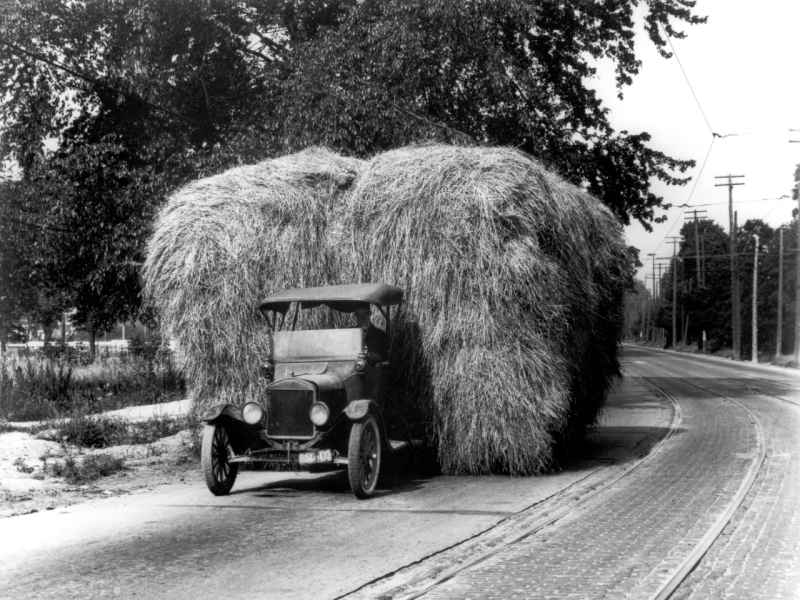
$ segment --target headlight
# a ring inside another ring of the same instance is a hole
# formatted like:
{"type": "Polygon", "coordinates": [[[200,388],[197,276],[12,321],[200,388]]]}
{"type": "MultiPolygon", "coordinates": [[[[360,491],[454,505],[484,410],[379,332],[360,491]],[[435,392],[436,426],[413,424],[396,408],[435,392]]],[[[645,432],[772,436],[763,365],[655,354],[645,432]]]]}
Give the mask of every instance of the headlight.
{"type": "Polygon", "coordinates": [[[367,365],[367,361],[363,358],[358,358],[355,362],[354,367],[357,372],[361,372],[365,369],[367,365]]]}
{"type": "Polygon", "coordinates": [[[315,426],[320,426],[324,425],[327,421],[329,417],[329,409],[324,403],[318,402],[313,404],[310,410],[310,418],[315,426]]]}
{"type": "Polygon", "coordinates": [[[261,406],[253,401],[244,405],[242,410],[243,418],[247,424],[255,425],[263,419],[264,412],[261,406]]]}

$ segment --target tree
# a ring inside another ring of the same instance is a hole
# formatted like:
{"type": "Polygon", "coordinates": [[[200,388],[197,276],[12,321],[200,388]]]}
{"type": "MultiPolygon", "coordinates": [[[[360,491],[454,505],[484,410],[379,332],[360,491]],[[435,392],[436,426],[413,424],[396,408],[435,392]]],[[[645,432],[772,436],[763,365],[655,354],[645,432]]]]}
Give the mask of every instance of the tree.
{"type": "MultiPolygon", "coordinates": [[[[761,264],[767,278],[774,283],[770,287],[764,302],[773,307],[774,322],[765,322],[763,327],[759,327],[759,337],[764,327],[777,338],[777,315],[778,294],[780,242],[780,230],[784,230],[783,241],[783,312],[782,347],[779,354],[793,354],[795,334],[794,328],[795,314],[798,306],[796,296],[796,279],[797,275],[796,262],[798,254],[797,235],[797,213],[796,208],[793,212],[795,220],[785,223],[775,230],[773,237],[766,245],[766,250],[761,264]]],[[[765,346],[765,350],[777,349],[775,341],[765,346]]],[[[759,290],[759,303],[762,296],[761,290],[759,290]]]]}
{"type": "MultiPolygon", "coordinates": [[[[704,330],[708,337],[709,349],[713,351],[732,346],[729,255],[729,236],[719,225],[709,220],[699,220],[698,229],[702,240],[705,282],[696,272],[695,222],[687,222],[680,231],[683,238],[678,254],[678,290],[677,299],[680,323],[682,314],[689,317],[687,343],[700,342],[704,330]]],[[[779,232],[760,220],[747,220],[738,230],[736,248],[740,286],[741,328],[743,354],[745,358],[752,347],[752,294],[755,241],[755,234],[759,236],[758,320],[758,348],[766,352],[774,353],[776,349],[779,248],[779,232]]],[[[794,293],[794,256],[796,245],[794,223],[782,226],[792,234],[784,236],[784,304],[783,353],[789,353],[794,337],[792,327],[795,302],[794,293]]],[[[660,282],[666,300],[657,317],[657,325],[671,332],[673,275],[671,264],[660,282]]]]}
{"type": "MultiPolygon", "coordinates": [[[[615,62],[619,95],[640,68],[633,49],[633,11],[639,1],[562,3],[515,0],[456,2],[445,0],[391,0],[362,2],[349,9],[338,26],[325,29],[319,38],[298,44],[283,61],[283,76],[276,88],[275,135],[294,149],[321,143],[352,155],[364,156],[412,142],[438,140],[459,143],[513,145],[539,159],[572,182],[583,185],[609,205],[625,224],[636,218],[647,228],[664,200],[650,192],[650,179],[654,177],[673,185],[687,182],[673,172],[683,173],[694,162],[673,159],[647,146],[648,133],[615,132],[608,122],[608,110],[586,82],[597,72],[591,60],[603,57],[615,62]]],[[[659,24],[673,37],[684,37],[669,20],[694,24],[705,20],[690,14],[694,3],[684,0],[647,2],[646,26],[653,42],[666,57],[659,24]]]]}
{"type": "Polygon", "coordinates": [[[242,157],[218,151],[222,143],[232,141],[258,88],[250,65],[261,63],[247,53],[247,34],[253,23],[241,16],[240,4],[219,2],[195,6],[174,0],[131,2],[96,1],[83,3],[46,2],[35,6],[23,1],[4,4],[2,50],[6,59],[0,65],[0,78],[8,94],[0,106],[0,117],[6,125],[0,143],[3,158],[16,160],[22,171],[22,198],[14,217],[26,226],[36,228],[34,269],[40,308],[63,309],[53,298],[72,303],[78,320],[91,334],[91,350],[95,334],[137,313],[140,301],[138,273],[146,237],[155,211],[172,189],[206,169],[223,168],[242,157]],[[55,151],[45,149],[45,140],[57,141],[55,151]]]}
{"type": "Polygon", "coordinates": [[[628,292],[625,297],[625,314],[624,337],[638,339],[642,333],[642,315],[649,305],[647,304],[650,300],[650,292],[648,291],[644,282],[638,279],[633,279],[633,290],[628,292]]]}
{"type": "MultiPolygon", "coordinates": [[[[5,351],[8,339],[16,327],[21,316],[24,303],[23,297],[28,291],[24,285],[23,269],[22,261],[24,257],[24,251],[16,242],[14,232],[17,225],[7,218],[0,219],[0,351],[5,351]]],[[[0,186],[0,211],[7,216],[14,207],[16,196],[13,182],[3,182],[0,186]]]]}
{"type": "MultiPolygon", "coordinates": [[[[695,221],[686,222],[679,233],[683,238],[677,253],[678,285],[677,303],[679,313],[677,317],[680,340],[683,332],[681,314],[690,318],[686,343],[699,343],[705,331],[709,349],[713,351],[732,345],[730,294],[730,282],[728,234],[713,220],[701,219],[698,223],[698,231],[701,237],[702,256],[705,264],[704,275],[705,285],[701,285],[696,269],[695,221]]],[[[668,343],[671,344],[672,320],[673,263],[669,264],[659,283],[665,301],[657,315],[656,324],[668,331],[668,343]]]]}
{"type": "MultiPolygon", "coordinates": [[[[565,3],[529,1],[357,0],[88,0],[81,2],[8,0],[0,5],[0,79],[5,94],[0,102],[0,156],[16,161],[22,172],[20,218],[34,228],[36,287],[42,319],[69,300],[88,329],[96,332],[141,309],[137,273],[151,217],[173,189],[193,178],[315,144],[329,145],[345,153],[366,157],[378,151],[424,140],[517,146],[603,199],[626,224],[636,218],[648,228],[663,200],[650,192],[651,176],[676,185],[687,181],[679,175],[694,162],[673,159],[647,146],[648,133],[614,132],[609,124],[606,109],[586,81],[596,74],[592,61],[604,57],[616,63],[619,94],[640,68],[633,47],[633,12],[639,1],[565,3]]],[[[648,0],[645,22],[650,37],[665,57],[661,26],[673,37],[684,37],[674,25],[702,23],[689,0],[648,0]]]]}
{"type": "Polygon", "coordinates": [[[757,299],[758,335],[758,349],[774,352],[776,330],[777,288],[777,255],[771,257],[767,252],[775,237],[775,232],[772,227],[758,219],[746,221],[737,233],[737,250],[739,265],[741,300],[742,350],[743,358],[748,358],[752,348],[752,312],[754,257],[756,246],[755,234],[759,236],[759,266],[757,299]]]}

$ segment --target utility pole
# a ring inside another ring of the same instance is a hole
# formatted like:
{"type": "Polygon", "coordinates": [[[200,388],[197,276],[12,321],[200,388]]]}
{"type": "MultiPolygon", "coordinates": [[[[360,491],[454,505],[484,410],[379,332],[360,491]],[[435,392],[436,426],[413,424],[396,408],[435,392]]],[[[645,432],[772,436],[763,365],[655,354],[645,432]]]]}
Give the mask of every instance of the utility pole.
{"type": "Polygon", "coordinates": [[[652,265],[653,272],[652,273],[653,289],[652,296],[654,300],[656,297],[655,276],[656,278],[655,271],[655,264],[656,258],[655,260],[656,255],[655,253],[651,253],[647,256],[651,257],[652,265]]]}
{"type": "Polygon", "coordinates": [[[758,348],[757,337],[758,333],[757,316],[757,301],[758,279],[758,263],[759,241],[759,234],[754,234],[755,241],[754,262],[753,279],[752,302],[752,351],[751,362],[758,364],[758,348]]]}
{"type": "MultiPolygon", "coordinates": [[[[658,264],[658,281],[659,305],[662,306],[666,299],[664,287],[663,282],[663,278],[666,273],[662,274],[662,269],[665,265],[660,262],[658,264]]],[[[665,345],[666,329],[664,328],[659,328],[658,345],[662,347],[665,345]]]]}
{"type": "MultiPolygon", "coordinates": [[[[800,177],[796,176],[796,183],[798,207],[797,225],[797,239],[798,245],[796,259],[795,303],[795,328],[794,351],[794,361],[797,365],[800,361],[800,177]]],[[[790,140],[790,143],[800,143],[800,140],[790,140]]],[[[800,130],[796,130],[790,129],[791,132],[800,132],[800,130]]]]}
{"type": "Polygon", "coordinates": [[[775,355],[777,360],[782,354],[783,332],[783,260],[784,242],[783,237],[784,231],[781,227],[779,230],[779,270],[778,297],[777,320],[777,332],[776,351],[775,355]]]}
{"type": "Polygon", "coordinates": [[[794,360],[795,364],[800,363],[800,176],[796,183],[798,205],[797,228],[797,242],[798,246],[795,259],[796,265],[795,298],[795,325],[794,354],[794,360]]]}
{"type": "Polygon", "coordinates": [[[705,227],[703,230],[703,236],[701,239],[701,247],[700,249],[702,257],[701,265],[702,275],[701,279],[702,281],[702,286],[705,287],[706,283],[706,265],[707,261],[705,255],[705,245],[704,241],[705,235],[705,227]]]}
{"type": "MultiPolygon", "coordinates": [[[[696,265],[696,285],[699,287],[705,283],[703,278],[701,276],[701,258],[700,241],[698,219],[698,214],[708,212],[705,210],[700,210],[694,209],[691,213],[693,217],[695,229],[695,243],[696,265]]],[[[705,214],[700,217],[706,218],[705,214]]]]}
{"type": "Polygon", "coordinates": [[[672,269],[673,280],[672,285],[672,344],[673,348],[677,348],[677,328],[676,324],[677,308],[677,246],[681,241],[681,237],[669,237],[673,246],[672,269]]]}
{"type": "MultiPolygon", "coordinates": [[[[654,341],[654,314],[655,298],[651,295],[650,299],[646,301],[646,307],[647,313],[645,335],[645,342],[654,341]]],[[[652,280],[650,275],[646,275],[644,279],[653,281],[652,280]]]]}
{"type": "MultiPolygon", "coordinates": [[[[742,349],[741,342],[741,292],[740,288],[741,284],[738,266],[738,257],[735,252],[733,256],[734,262],[734,296],[735,310],[733,315],[734,337],[734,343],[735,360],[741,360],[742,349]]],[[[734,246],[736,243],[736,238],[738,231],[738,212],[734,210],[733,229],[734,246]]]]}
{"type": "Polygon", "coordinates": [[[653,290],[651,306],[650,317],[650,329],[652,332],[652,337],[651,341],[655,342],[655,311],[656,291],[655,268],[655,253],[651,253],[647,255],[651,257],[653,274],[652,273],[653,290]]]}
{"type": "Polygon", "coordinates": [[[715,184],[715,187],[727,186],[729,193],[729,211],[730,233],[730,259],[731,281],[731,301],[733,314],[732,323],[734,360],[741,360],[740,338],[738,336],[739,328],[738,286],[735,256],[735,245],[736,227],[734,219],[734,212],[732,206],[732,192],[733,186],[740,185],[744,185],[744,182],[733,183],[733,179],[744,178],[744,175],[727,175],[725,176],[718,176],[714,179],[727,179],[727,183],[715,184]]]}
{"type": "Polygon", "coordinates": [[[640,328],[640,341],[644,341],[645,334],[646,314],[646,308],[647,300],[646,295],[642,303],[641,325],[640,328]]]}

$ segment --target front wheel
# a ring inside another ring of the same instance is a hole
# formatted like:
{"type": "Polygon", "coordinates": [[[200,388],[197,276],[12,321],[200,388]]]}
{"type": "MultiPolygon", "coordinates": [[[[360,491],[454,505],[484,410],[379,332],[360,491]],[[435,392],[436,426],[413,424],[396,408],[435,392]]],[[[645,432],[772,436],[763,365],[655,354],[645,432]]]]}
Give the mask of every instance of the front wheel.
{"type": "Polygon", "coordinates": [[[230,454],[229,450],[231,446],[229,434],[224,425],[219,423],[205,425],[201,449],[201,461],[204,478],[209,490],[216,496],[227,495],[233,486],[238,472],[238,464],[229,462],[230,454]]]}
{"type": "Polygon", "coordinates": [[[380,469],[381,455],[380,433],[376,420],[371,416],[367,416],[364,420],[353,424],[350,434],[348,452],[348,472],[350,484],[353,492],[357,498],[364,499],[372,495],[376,488],[380,469]]]}

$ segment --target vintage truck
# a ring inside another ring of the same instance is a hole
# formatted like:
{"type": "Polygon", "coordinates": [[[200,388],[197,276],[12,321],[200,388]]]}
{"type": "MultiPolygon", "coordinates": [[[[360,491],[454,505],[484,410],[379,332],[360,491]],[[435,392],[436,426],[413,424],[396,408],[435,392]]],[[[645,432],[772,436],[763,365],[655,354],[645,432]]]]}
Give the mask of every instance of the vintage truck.
{"type": "Polygon", "coordinates": [[[270,330],[270,354],[260,375],[270,380],[263,400],[241,404],[221,404],[210,408],[201,415],[205,424],[201,454],[203,474],[209,490],[216,495],[228,494],[234,484],[240,463],[283,463],[298,469],[326,466],[346,468],[353,493],[362,500],[375,492],[380,471],[382,453],[398,451],[408,443],[387,440],[383,413],[389,364],[387,343],[392,335],[392,308],[397,316],[403,303],[403,291],[400,287],[379,283],[358,284],[291,289],[272,294],[261,302],[259,308],[270,330]],[[312,309],[331,310],[341,313],[362,313],[376,309],[384,318],[386,333],[371,325],[334,329],[296,330],[298,312],[312,309]]]}

